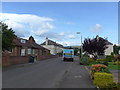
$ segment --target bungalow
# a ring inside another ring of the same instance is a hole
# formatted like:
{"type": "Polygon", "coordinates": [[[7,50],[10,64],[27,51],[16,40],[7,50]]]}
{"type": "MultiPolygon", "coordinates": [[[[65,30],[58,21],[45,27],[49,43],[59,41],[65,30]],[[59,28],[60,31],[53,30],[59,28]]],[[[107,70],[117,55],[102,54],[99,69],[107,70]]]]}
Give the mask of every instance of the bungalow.
{"type": "Polygon", "coordinates": [[[52,55],[56,55],[57,53],[61,53],[63,49],[63,45],[57,43],[53,41],[48,39],[48,38],[45,39],[47,40],[40,45],[43,46],[45,48],[50,50],[50,52],[52,55]]]}
{"type": "Polygon", "coordinates": [[[30,35],[29,40],[23,39],[21,38],[17,38],[12,41],[15,43],[15,47],[11,50],[11,56],[28,56],[29,55],[38,57],[40,55],[48,55],[50,52],[51,51],[43,47],[36,43],[33,37],[31,36],[30,35]]]}

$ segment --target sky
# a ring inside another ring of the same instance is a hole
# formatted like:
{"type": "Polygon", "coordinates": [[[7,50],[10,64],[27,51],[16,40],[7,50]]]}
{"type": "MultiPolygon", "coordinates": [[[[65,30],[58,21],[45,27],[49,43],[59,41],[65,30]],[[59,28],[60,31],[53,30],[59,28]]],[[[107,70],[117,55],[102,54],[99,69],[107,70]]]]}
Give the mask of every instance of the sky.
{"type": "Polygon", "coordinates": [[[83,42],[85,38],[93,38],[97,35],[98,35],[104,38],[108,38],[108,40],[114,44],[118,44],[118,3],[116,2],[3,2],[2,5],[2,14],[1,12],[2,17],[0,20],[1,21],[5,23],[11,28],[14,30],[16,35],[22,38],[24,38],[28,39],[28,37],[32,35],[35,39],[38,44],[40,44],[45,41],[46,36],[50,39],[66,46],[75,45],[80,45],[81,43],[81,35],[82,37],[82,42],[83,42]],[[81,32],[78,35],[77,32],[81,32]]]}

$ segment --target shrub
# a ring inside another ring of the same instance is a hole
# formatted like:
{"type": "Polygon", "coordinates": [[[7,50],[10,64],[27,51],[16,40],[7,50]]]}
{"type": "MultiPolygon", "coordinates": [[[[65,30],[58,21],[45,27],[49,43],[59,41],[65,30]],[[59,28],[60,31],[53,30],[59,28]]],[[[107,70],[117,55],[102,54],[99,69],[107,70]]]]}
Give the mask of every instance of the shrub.
{"type": "Polygon", "coordinates": [[[103,62],[107,60],[105,59],[97,59],[96,61],[100,63],[101,62],[103,62]]]}
{"type": "Polygon", "coordinates": [[[111,56],[115,57],[114,56],[114,52],[111,52],[111,56]]]}
{"type": "Polygon", "coordinates": [[[104,61],[103,64],[107,66],[108,66],[108,61],[104,61]]]}
{"type": "Polygon", "coordinates": [[[106,61],[112,62],[113,58],[113,56],[111,55],[107,55],[106,57],[106,61]]]}
{"type": "Polygon", "coordinates": [[[108,87],[109,90],[120,90],[120,83],[116,83],[114,82],[113,84],[109,84],[108,87]]]}
{"type": "Polygon", "coordinates": [[[80,60],[80,64],[81,63],[85,65],[89,65],[89,58],[84,56],[84,58],[83,56],[80,60]]]}
{"type": "Polygon", "coordinates": [[[116,65],[120,65],[120,61],[116,61],[115,64],[116,65]]]}
{"type": "Polygon", "coordinates": [[[114,61],[120,61],[120,55],[116,55],[114,58],[114,61]]]}
{"type": "Polygon", "coordinates": [[[114,80],[113,75],[109,73],[97,72],[94,74],[94,81],[93,81],[95,85],[99,87],[100,88],[107,88],[111,85],[113,85],[114,81],[113,83],[114,80]]]}
{"type": "Polygon", "coordinates": [[[89,62],[94,62],[94,58],[89,58],[89,62]]]}
{"type": "Polygon", "coordinates": [[[96,72],[103,72],[110,73],[110,72],[106,65],[98,64],[94,64],[96,65],[92,65],[91,70],[91,72],[95,73],[96,72]]]}

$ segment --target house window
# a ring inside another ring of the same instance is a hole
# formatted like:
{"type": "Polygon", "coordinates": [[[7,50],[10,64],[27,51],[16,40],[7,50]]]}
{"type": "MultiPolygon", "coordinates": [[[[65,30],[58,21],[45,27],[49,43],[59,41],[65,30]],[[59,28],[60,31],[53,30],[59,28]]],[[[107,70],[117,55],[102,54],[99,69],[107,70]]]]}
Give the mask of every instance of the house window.
{"type": "Polygon", "coordinates": [[[31,49],[28,49],[28,55],[31,54],[31,49]]]}
{"type": "Polygon", "coordinates": [[[26,40],[21,39],[21,43],[26,43],[26,40]]]}
{"type": "Polygon", "coordinates": [[[25,49],[21,49],[21,56],[25,56],[25,49]]]}
{"type": "Polygon", "coordinates": [[[35,54],[35,49],[33,49],[33,54],[35,54]]]}

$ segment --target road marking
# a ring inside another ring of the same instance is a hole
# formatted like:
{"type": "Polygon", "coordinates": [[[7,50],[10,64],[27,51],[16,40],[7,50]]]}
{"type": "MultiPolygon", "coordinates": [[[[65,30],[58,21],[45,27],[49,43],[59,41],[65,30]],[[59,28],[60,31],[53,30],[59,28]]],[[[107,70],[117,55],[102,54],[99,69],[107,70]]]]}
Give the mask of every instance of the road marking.
{"type": "Polygon", "coordinates": [[[73,76],[76,78],[82,78],[82,76],[73,76]]]}

